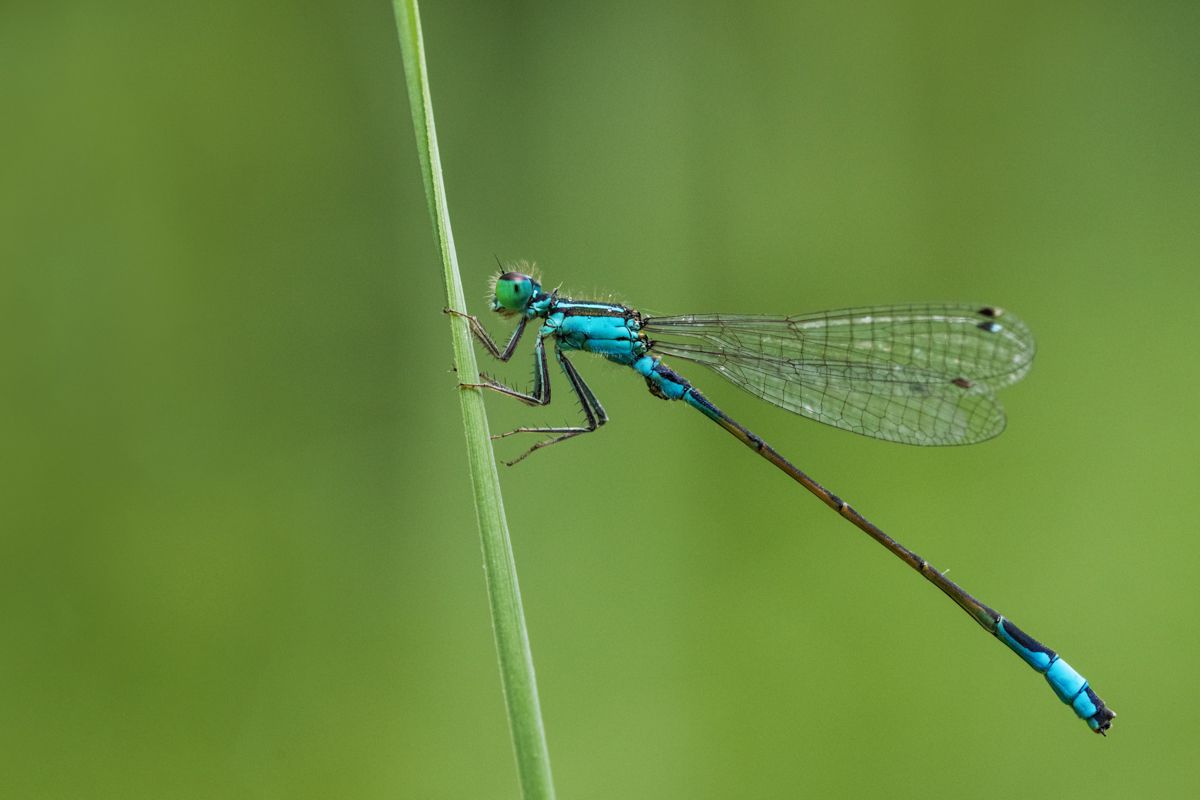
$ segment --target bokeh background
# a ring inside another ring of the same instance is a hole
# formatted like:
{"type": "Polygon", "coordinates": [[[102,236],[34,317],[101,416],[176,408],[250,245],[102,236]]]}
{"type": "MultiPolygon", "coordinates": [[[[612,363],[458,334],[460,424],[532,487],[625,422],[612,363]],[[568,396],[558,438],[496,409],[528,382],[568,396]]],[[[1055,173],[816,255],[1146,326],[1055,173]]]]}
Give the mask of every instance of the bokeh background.
{"type": "MultiPolygon", "coordinates": [[[[1200,293],[1200,6],[1193,3],[566,3],[427,2],[423,19],[452,217],[466,284],[479,314],[495,257],[536,259],[549,284],[662,312],[727,310],[783,313],[859,304],[944,299],[1002,304],[1029,320],[1041,348],[1033,374],[1004,394],[1010,425],[1002,438],[971,448],[921,449],[878,443],[791,417],[703,373],[690,375],[712,398],[970,590],[1064,653],[1120,714],[1107,741],[1091,735],[1029,670],[926,583],[698,415],[650,397],[640,379],[607,364],[578,361],[614,420],[602,433],[540,454],[502,474],[559,794],[562,798],[1009,797],[1193,797],[1200,778],[1196,757],[1198,361],[1193,344],[1200,293]]],[[[0,795],[15,798],[515,798],[517,788],[492,641],[438,266],[423,196],[390,4],[383,2],[68,2],[0,6],[4,369],[0,549],[0,795]]],[[[574,420],[571,401],[534,413],[491,398],[492,426],[574,420]]],[[[526,379],[525,354],[499,374],[526,379]]]]}

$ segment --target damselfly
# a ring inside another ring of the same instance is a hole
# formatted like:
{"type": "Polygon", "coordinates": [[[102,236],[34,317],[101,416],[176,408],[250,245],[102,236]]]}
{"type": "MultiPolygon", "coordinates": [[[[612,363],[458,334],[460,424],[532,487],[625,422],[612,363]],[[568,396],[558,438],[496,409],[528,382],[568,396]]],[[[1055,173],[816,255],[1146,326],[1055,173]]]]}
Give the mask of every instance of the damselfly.
{"type": "Polygon", "coordinates": [[[557,360],[582,407],[584,424],[566,427],[521,427],[492,438],[524,433],[549,434],[510,464],[537,450],[595,430],[607,422],[608,414],[565,353],[576,350],[597,354],[640,373],[655,397],[685,402],[725,429],[942,590],[977,622],[1046,678],[1054,693],[1097,733],[1105,734],[1115,716],[1074,668],[996,611],[983,604],[794,465],[756,435],[732,419],[660,359],[663,355],[704,365],[754,395],[787,410],[842,429],[885,440],[918,445],[968,444],[999,435],[1006,421],[994,391],[1022,379],[1031,366],[1035,346],[1028,328],[1012,315],[992,306],[940,304],[863,307],[783,317],[715,314],[652,317],[620,304],[572,300],[546,290],[529,274],[509,270],[495,278],[492,310],[518,319],[516,330],[501,349],[476,317],[458,313],[492,356],[508,362],[531,320],[542,319],[534,350],[533,387],[525,393],[487,376],[464,386],[490,389],[533,405],[548,405],[552,397],[545,341],[552,339],[557,360]]]}

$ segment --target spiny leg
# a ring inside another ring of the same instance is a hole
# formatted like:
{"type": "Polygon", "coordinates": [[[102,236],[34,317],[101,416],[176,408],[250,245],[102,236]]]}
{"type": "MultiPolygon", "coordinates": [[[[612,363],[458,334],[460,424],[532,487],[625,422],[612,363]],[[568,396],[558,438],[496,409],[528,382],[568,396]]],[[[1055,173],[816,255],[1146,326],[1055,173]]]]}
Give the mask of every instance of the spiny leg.
{"type": "Polygon", "coordinates": [[[486,388],[514,398],[532,406],[544,406],[550,403],[551,395],[548,366],[545,355],[544,339],[539,336],[534,351],[534,374],[532,391],[527,394],[481,373],[479,383],[460,383],[461,388],[486,388]]]}
{"type": "Polygon", "coordinates": [[[444,313],[460,317],[468,321],[472,333],[492,356],[503,362],[507,362],[512,356],[525,330],[528,321],[527,317],[522,316],[510,339],[502,351],[484,327],[477,317],[448,308],[444,308],[444,313]]]}
{"type": "Polygon", "coordinates": [[[507,461],[506,465],[511,466],[523,460],[535,451],[566,440],[585,433],[593,432],[608,421],[607,414],[595,395],[574,366],[566,357],[561,350],[556,347],[556,356],[574,391],[580,402],[586,421],[584,426],[566,427],[522,427],[491,437],[497,439],[520,433],[552,433],[560,435],[537,443],[512,461],[507,461]]]}
{"type": "MultiPolygon", "coordinates": [[[[581,404],[581,408],[586,420],[584,426],[524,426],[499,434],[492,435],[491,439],[500,439],[520,433],[559,433],[571,436],[581,433],[591,432],[608,421],[607,414],[595,395],[574,366],[557,347],[556,356],[581,404]]],[[[531,449],[537,449],[559,440],[555,439],[545,442],[531,449]]]]}

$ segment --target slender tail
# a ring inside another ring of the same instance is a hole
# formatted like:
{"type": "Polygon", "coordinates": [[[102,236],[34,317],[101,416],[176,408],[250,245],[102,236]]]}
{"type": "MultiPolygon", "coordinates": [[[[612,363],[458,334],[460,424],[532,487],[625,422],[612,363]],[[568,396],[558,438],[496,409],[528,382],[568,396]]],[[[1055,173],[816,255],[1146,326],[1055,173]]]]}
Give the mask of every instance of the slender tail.
{"type": "MultiPolygon", "coordinates": [[[[729,417],[683,379],[672,373],[671,378],[683,385],[679,398],[708,417],[804,487],[832,509],[878,542],[944,592],[986,630],[1005,644],[1046,679],[1055,694],[1096,732],[1103,735],[1109,729],[1116,714],[1092,691],[1086,679],[1053,651],[1023,632],[1011,621],[976,599],[936,569],[924,559],[895,540],[836,495],[829,491],[790,462],[756,435],[729,417]]],[[[660,374],[668,370],[659,365],[660,374]]]]}

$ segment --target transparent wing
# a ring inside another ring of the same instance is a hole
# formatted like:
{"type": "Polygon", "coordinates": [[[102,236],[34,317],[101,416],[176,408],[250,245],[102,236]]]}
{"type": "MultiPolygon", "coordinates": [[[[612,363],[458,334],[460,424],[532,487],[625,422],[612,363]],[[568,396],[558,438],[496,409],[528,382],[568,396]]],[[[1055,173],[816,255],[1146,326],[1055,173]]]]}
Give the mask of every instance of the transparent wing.
{"type": "Polygon", "coordinates": [[[709,314],[645,318],[643,328],[657,352],[705,365],[747,391],[778,406],[835,427],[886,440],[919,445],[967,444],[990,438],[1002,432],[1006,418],[993,392],[1024,377],[1031,365],[1035,347],[1029,329],[1017,318],[994,307],[969,305],[908,305],[855,308],[784,317],[709,314]]]}

